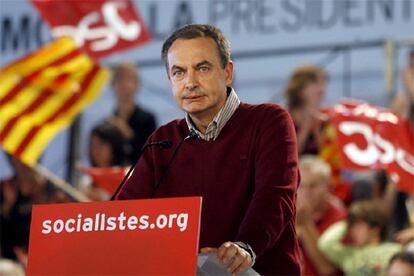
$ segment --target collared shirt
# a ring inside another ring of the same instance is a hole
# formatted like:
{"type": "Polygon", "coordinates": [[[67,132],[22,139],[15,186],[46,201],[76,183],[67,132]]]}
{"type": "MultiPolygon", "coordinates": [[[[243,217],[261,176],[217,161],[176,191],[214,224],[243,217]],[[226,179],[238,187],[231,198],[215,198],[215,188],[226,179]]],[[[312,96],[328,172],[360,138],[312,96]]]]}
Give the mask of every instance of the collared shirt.
{"type": "Polygon", "coordinates": [[[206,130],[205,134],[201,133],[195,126],[191,119],[189,114],[187,113],[185,118],[190,131],[193,130],[204,140],[208,141],[217,139],[218,136],[223,128],[234,113],[240,104],[240,101],[238,97],[233,88],[229,87],[227,88],[228,96],[226,102],[222,109],[217,113],[213,119],[209,124],[206,130]]]}

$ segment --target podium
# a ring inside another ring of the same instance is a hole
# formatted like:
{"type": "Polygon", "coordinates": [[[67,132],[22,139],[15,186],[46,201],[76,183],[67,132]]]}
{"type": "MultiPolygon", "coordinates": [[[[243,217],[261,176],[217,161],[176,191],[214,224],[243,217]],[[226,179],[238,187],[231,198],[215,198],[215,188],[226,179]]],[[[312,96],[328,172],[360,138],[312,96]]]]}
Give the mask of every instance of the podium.
{"type": "Polygon", "coordinates": [[[126,274],[143,274],[147,275],[178,274],[195,275],[197,267],[197,258],[199,238],[201,203],[201,197],[134,200],[99,202],[38,205],[33,206],[29,246],[28,275],[61,275],[92,274],[96,275],[111,274],[115,275],[126,274]]]}

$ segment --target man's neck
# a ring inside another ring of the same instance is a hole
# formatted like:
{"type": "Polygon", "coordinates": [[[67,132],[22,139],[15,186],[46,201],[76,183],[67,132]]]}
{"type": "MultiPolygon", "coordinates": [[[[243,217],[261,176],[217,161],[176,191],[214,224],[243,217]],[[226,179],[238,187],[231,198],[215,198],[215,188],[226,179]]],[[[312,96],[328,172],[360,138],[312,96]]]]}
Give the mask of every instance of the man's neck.
{"type": "Polygon", "coordinates": [[[189,114],[191,120],[194,125],[197,129],[199,131],[203,134],[205,134],[208,126],[212,121],[213,120],[215,115],[211,116],[203,116],[191,115],[189,114]]]}

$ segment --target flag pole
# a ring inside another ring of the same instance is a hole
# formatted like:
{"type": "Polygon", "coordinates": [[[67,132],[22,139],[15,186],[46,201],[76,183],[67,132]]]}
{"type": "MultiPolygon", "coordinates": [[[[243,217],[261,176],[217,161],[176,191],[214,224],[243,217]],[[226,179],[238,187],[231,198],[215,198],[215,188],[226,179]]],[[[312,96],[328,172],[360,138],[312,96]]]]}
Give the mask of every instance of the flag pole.
{"type": "Polygon", "coordinates": [[[80,192],[75,188],[71,185],[57,176],[52,172],[39,164],[34,164],[33,168],[36,172],[40,174],[49,180],[53,185],[62,190],[74,199],[79,202],[90,202],[91,200],[86,196],[80,192]]]}

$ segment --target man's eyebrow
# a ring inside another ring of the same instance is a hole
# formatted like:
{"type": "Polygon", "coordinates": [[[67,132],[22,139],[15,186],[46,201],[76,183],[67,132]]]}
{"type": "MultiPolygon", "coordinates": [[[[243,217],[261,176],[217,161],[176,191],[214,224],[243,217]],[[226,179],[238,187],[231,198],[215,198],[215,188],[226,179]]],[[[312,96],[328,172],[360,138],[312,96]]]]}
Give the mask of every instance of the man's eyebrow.
{"type": "Polygon", "coordinates": [[[210,61],[205,60],[203,61],[202,61],[196,64],[195,68],[196,66],[196,68],[206,65],[212,66],[212,63],[208,62],[210,61]]]}
{"type": "Polygon", "coordinates": [[[173,65],[170,70],[171,70],[171,71],[176,69],[180,70],[184,70],[184,68],[180,66],[176,65],[173,65]]]}

